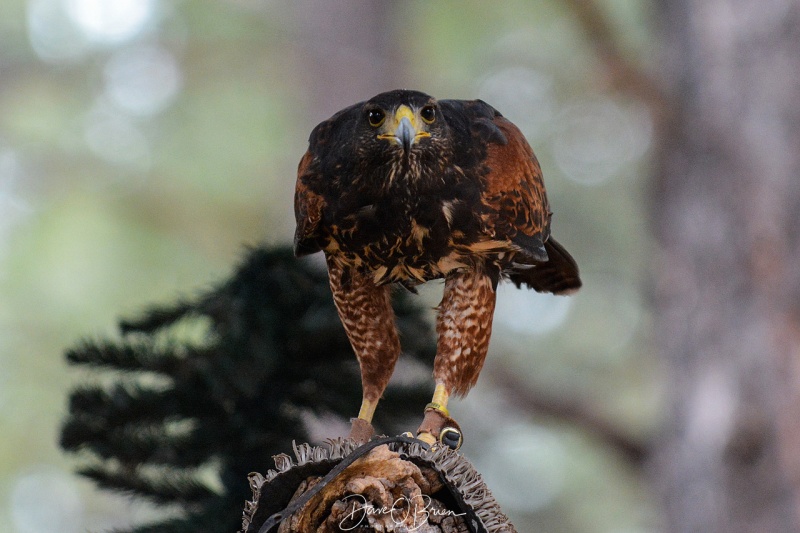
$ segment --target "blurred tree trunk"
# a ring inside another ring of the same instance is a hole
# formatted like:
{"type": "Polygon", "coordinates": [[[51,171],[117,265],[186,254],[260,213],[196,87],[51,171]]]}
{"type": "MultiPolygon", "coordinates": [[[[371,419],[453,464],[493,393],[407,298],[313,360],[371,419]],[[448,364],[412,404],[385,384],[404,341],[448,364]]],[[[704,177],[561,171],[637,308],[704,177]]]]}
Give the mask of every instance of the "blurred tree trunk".
{"type": "Polygon", "coordinates": [[[800,267],[800,2],[793,0],[663,0],[656,4],[663,33],[666,56],[658,67],[676,108],[660,144],[657,187],[654,193],[655,222],[660,248],[656,288],[658,343],[669,370],[670,404],[653,466],[653,476],[664,497],[668,531],[725,533],[800,531],[800,267]]]}

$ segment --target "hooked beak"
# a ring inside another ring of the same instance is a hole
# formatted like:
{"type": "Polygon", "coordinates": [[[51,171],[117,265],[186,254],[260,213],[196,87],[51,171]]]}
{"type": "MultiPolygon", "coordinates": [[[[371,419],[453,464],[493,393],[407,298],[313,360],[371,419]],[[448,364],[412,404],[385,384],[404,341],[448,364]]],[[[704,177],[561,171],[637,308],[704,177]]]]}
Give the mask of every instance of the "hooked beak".
{"type": "Polygon", "coordinates": [[[400,105],[391,120],[387,120],[383,129],[384,133],[378,135],[378,138],[388,140],[401,145],[405,153],[409,153],[412,146],[421,138],[430,137],[430,133],[426,131],[420,131],[419,124],[413,111],[407,105],[400,105]]]}
{"type": "Polygon", "coordinates": [[[404,116],[401,119],[395,132],[395,136],[401,143],[405,152],[409,151],[413,142],[414,142],[416,134],[416,130],[409,119],[410,118],[404,116]]]}

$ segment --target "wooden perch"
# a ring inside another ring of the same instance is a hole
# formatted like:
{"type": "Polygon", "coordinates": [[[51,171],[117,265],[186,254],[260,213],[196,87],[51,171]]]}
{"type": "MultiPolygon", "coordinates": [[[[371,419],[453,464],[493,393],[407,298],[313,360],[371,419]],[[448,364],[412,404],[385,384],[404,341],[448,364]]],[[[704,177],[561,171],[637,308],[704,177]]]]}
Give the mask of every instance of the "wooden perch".
{"type": "Polygon", "coordinates": [[[245,505],[242,533],[337,533],[343,531],[373,532],[466,533],[516,533],[483,482],[481,476],[464,457],[446,447],[431,450],[415,439],[404,437],[382,437],[360,446],[351,440],[330,441],[326,446],[315,447],[305,444],[294,447],[295,460],[284,453],[275,457],[276,470],[249,476],[254,499],[245,505]]]}

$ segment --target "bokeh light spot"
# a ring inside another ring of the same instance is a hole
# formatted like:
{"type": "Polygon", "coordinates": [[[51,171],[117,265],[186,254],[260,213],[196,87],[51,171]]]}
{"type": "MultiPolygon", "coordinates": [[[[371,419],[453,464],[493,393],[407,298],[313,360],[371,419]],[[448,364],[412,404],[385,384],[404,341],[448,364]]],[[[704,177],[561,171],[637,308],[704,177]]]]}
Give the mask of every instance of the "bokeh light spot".
{"type": "Polygon", "coordinates": [[[85,140],[92,152],[101,159],[109,163],[141,171],[149,170],[152,160],[149,142],[137,126],[127,117],[118,113],[112,113],[100,108],[88,114],[85,132],[85,140]]]}
{"type": "Polygon", "coordinates": [[[556,329],[565,323],[572,303],[572,299],[550,294],[538,294],[526,289],[517,289],[512,283],[500,283],[498,287],[498,294],[494,322],[500,328],[506,328],[515,333],[541,335],[556,329]]]}
{"type": "Polygon", "coordinates": [[[39,58],[45,61],[53,63],[73,62],[83,57],[89,48],[87,40],[84,35],[72,22],[68,16],[61,0],[32,0],[28,3],[27,10],[28,38],[32,48],[39,58]]]}
{"type": "Polygon", "coordinates": [[[649,115],[642,110],[626,109],[609,100],[591,100],[574,104],[566,108],[557,121],[559,127],[553,139],[553,154],[558,167],[569,179],[585,185],[595,185],[600,184],[619,174],[624,167],[644,155],[650,145],[652,136],[652,126],[649,115]]]}
{"type": "Polygon", "coordinates": [[[554,114],[555,102],[553,91],[553,81],[552,77],[540,71],[523,67],[512,67],[493,73],[483,80],[478,89],[478,97],[486,101],[514,122],[529,139],[534,139],[540,137],[546,132],[554,114]]]}
{"type": "Polygon", "coordinates": [[[164,48],[149,45],[126,49],[114,55],[106,66],[105,71],[106,92],[110,100],[121,109],[132,114],[143,116],[157,114],[170,105],[180,91],[182,84],[181,70],[174,56],[164,48]]]}
{"type": "Polygon", "coordinates": [[[72,21],[88,38],[94,41],[108,43],[119,43],[130,39],[139,33],[151,18],[153,13],[153,0],[66,0],[66,11],[72,21]]]}
{"type": "Polygon", "coordinates": [[[82,530],[83,512],[83,505],[78,494],[78,487],[73,478],[57,468],[41,465],[23,474],[15,482],[10,499],[12,519],[18,533],[76,533],[82,530]]]}

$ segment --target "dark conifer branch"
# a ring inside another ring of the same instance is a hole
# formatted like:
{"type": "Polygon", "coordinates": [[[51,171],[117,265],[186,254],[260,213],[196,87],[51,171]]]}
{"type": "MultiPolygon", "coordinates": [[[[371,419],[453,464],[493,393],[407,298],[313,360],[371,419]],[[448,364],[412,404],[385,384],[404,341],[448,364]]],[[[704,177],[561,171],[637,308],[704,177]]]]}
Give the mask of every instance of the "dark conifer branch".
{"type": "MultiPolygon", "coordinates": [[[[332,302],[326,272],[311,262],[296,260],[289,249],[253,248],[231,278],[207,293],[171,306],[155,307],[136,319],[123,321],[121,338],[83,342],[67,352],[67,361],[101,371],[113,371],[113,379],[77,387],[70,396],[69,413],[62,427],[61,444],[67,451],[76,452],[88,463],[78,470],[105,488],[142,497],[161,505],[181,507],[181,516],[127,530],[131,533],[232,532],[240,526],[242,504],[248,496],[247,473],[270,464],[273,452],[290,449],[293,440],[309,440],[302,413],[331,414],[352,412],[359,403],[358,369],[332,302]],[[205,484],[198,470],[214,468],[223,486],[221,493],[205,484]],[[197,321],[202,334],[185,336],[187,321],[197,321]]],[[[409,302],[405,294],[397,294],[398,325],[408,342],[405,356],[429,365],[435,349],[430,327],[421,310],[409,302]]],[[[389,388],[387,406],[424,406],[430,392],[427,387],[389,388]]],[[[411,426],[405,419],[410,410],[386,408],[375,419],[379,430],[397,434],[411,426]]]]}

